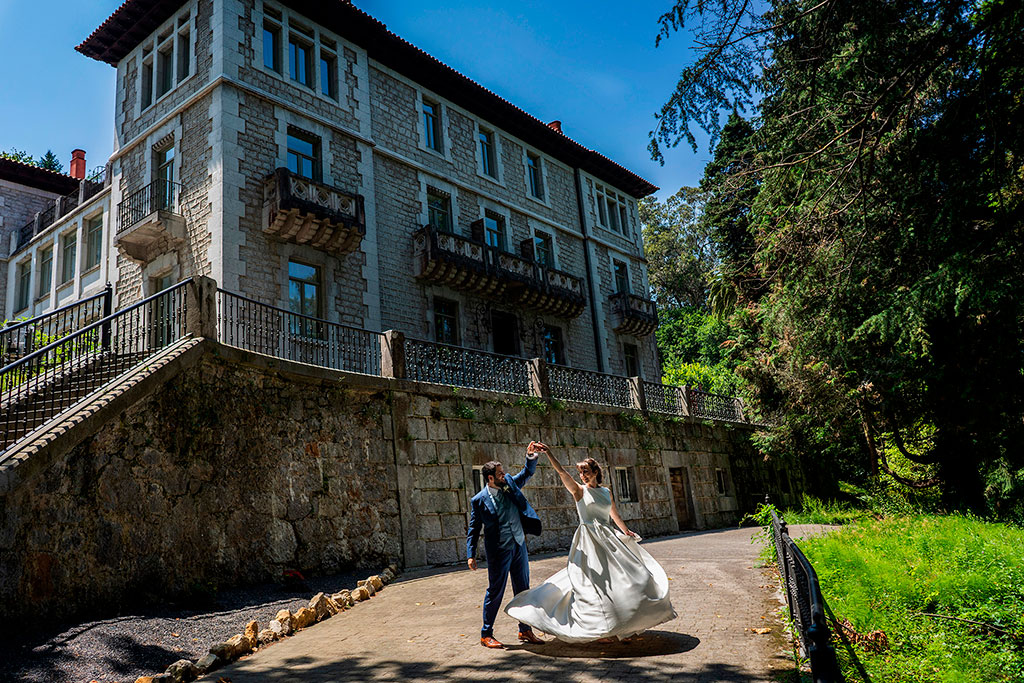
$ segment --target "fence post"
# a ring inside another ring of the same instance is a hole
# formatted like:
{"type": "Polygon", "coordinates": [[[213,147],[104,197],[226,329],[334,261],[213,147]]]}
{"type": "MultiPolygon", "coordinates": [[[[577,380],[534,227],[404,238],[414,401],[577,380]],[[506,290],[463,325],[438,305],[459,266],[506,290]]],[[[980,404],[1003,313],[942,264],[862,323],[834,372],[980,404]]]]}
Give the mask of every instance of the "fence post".
{"type": "MultiPolygon", "coordinates": [[[[108,282],[105,286],[103,294],[102,305],[102,312],[101,317],[106,318],[112,314],[112,285],[108,282]]],[[[111,323],[108,321],[102,325],[101,334],[101,348],[109,351],[111,339],[111,323]]]]}
{"type": "Polygon", "coordinates": [[[195,337],[200,337],[216,341],[218,337],[216,300],[217,282],[211,278],[206,276],[195,276],[185,289],[185,332],[195,337]]]}
{"type": "Polygon", "coordinates": [[[383,333],[381,348],[381,373],[383,377],[402,379],[406,378],[405,337],[403,332],[394,330],[388,330],[383,333]]]}
{"type": "Polygon", "coordinates": [[[743,407],[743,403],[741,399],[737,397],[733,398],[734,403],[735,411],[738,421],[747,421],[744,415],[743,407]]]}
{"type": "Polygon", "coordinates": [[[529,366],[529,370],[531,390],[531,395],[540,398],[546,399],[550,397],[550,391],[548,371],[546,362],[541,358],[533,358],[528,360],[529,366]]]}
{"type": "Polygon", "coordinates": [[[677,388],[680,400],[681,409],[682,415],[687,416],[692,415],[691,406],[691,398],[689,385],[685,385],[677,388]]]}
{"type": "Polygon", "coordinates": [[[647,407],[646,396],[644,392],[643,381],[641,377],[629,377],[628,379],[630,394],[632,408],[647,414],[647,407]]]}

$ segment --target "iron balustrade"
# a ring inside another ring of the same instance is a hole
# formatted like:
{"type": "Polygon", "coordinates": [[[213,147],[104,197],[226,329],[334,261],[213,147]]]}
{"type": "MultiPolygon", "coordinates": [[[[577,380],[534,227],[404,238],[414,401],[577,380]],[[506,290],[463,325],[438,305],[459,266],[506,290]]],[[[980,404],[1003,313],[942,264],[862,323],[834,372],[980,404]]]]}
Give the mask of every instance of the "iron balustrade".
{"type": "Polygon", "coordinates": [[[103,183],[86,180],[81,182],[83,186],[64,196],[57,199],[50,206],[19,229],[17,244],[11,255],[15,254],[23,250],[35,236],[42,233],[54,223],[73,211],[81,204],[87,201],[103,189],[103,183]]]}
{"type": "Polygon", "coordinates": [[[772,535],[780,574],[793,625],[798,635],[801,654],[809,660],[814,683],[841,683],[843,679],[831,641],[831,633],[825,615],[825,604],[815,570],[788,533],[787,524],[772,510],[771,515],[772,535]]]}
{"type": "Polygon", "coordinates": [[[25,436],[87,398],[110,381],[130,371],[161,350],[186,336],[186,287],[192,280],[186,280],[81,328],[28,354],[0,370],[0,451],[5,451],[25,436]]]}
{"type": "Polygon", "coordinates": [[[217,288],[218,332],[220,341],[227,345],[292,361],[349,372],[380,376],[382,334],[288,311],[229,291],[217,288]]]}
{"type": "Polygon", "coordinates": [[[550,394],[552,398],[584,403],[630,408],[634,407],[629,378],[559,365],[549,365],[547,374],[550,394]]]}
{"type": "Polygon", "coordinates": [[[685,390],[681,387],[645,381],[642,383],[647,408],[649,412],[680,416],[689,414],[685,398],[685,390]]]}
{"type": "Polygon", "coordinates": [[[652,300],[626,292],[619,292],[608,296],[615,319],[614,328],[619,332],[642,337],[652,334],[658,325],[658,318],[656,306],[652,300]]]}
{"type": "Polygon", "coordinates": [[[729,396],[712,393],[696,389],[690,389],[689,393],[690,413],[693,417],[716,419],[725,421],[740,422],[744,421],[742,409],[742,403],[738,398],[729,396]]]}
{"type": "Polygon", "coordinates": [[[405,339],[405,373],[408,380],[491,391],[527,395],[531,394],[530,360],[520,357],[503,355],[451,345],[414,339],[405,339]]]}
{"type": "Polygon", "coordinates": [[[0,330],[0,365],[5,366],[18,360],[35,350],[67,335],[98,319],[111,314],[112,290],[109,284],[100,293],[71,303],[54,310],[24,321],[15,321],[0,330]]]}
{"type": "Polygon", "coordinates": [[[126,195],[118,205],[118,224],[117,233],[119,234],[129,229],[151,213],[162,210],[174,213],[178,213],[178,204],[181,191],[181,184],[170,181],[159,179],[126,195]]]}

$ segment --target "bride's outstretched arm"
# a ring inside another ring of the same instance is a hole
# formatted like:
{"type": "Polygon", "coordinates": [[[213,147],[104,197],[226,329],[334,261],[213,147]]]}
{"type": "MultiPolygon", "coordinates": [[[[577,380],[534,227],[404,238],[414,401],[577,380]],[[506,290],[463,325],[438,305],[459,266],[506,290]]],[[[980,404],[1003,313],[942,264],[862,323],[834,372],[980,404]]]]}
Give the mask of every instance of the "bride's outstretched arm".
{"type": "Polygon", "coordinates": [[[625,534],[629,536],[636,536],[636,534],[630,530],[622,519],[618,511],[614,500],[614,496],[612,496],[612,501],[610,513],[611,518],[618,528],[625,534]]]}
{"type": "Polygon", "coordinates": [[[561,480],[564,486],[572,495],[575,500],[580,500],[583,493],[581,486],[577,483],[554,456],[546,445],[538,444],[538,446],[545,454],[561,480]]]}

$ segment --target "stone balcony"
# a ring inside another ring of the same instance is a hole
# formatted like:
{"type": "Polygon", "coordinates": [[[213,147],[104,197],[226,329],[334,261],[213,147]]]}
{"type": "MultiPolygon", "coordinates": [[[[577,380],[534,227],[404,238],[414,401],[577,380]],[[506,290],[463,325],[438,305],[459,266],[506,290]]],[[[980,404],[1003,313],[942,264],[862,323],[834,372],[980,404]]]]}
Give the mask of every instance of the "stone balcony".
{"type": "Polygon", "coordinates": [[[613,328],[616,332],[641,337],[647,336],[654,332],[658,325],[658,317],[654,302],[643,297],[625,292],[610,295],[609,300],[612,306],[612,318],[613,328]]]}
{"type": "Polygon", "coordinates": [[[277,168],[264,182],[263,231],[277,239],[298,244],[304,244],[339,255],[348,254],[357,248],[366,231],[363,197],[295,174],[286,168],[277,168]]]}
{"type": "Polygon", "coordinates": [[[180,197],[182,189],[180,184],[164,180],[157,180],[124,196],[117,208],[118,225],[115,240],[116,247],[134,261],[147,263],[168,247],[173,247],[185,242],[185,222],[180,210],[180,197]]]}
{"type": "Polygon", "coordinates": [[[454,289],[502,300],[510,305],[523,307],[569,319],[577,317],[582,313],[586,303],[582,279],[486,244],[479,240],[438,230],[431,226],[425,226],[414,233],[413,274],[419,279],[447,286],[454,289]]]}

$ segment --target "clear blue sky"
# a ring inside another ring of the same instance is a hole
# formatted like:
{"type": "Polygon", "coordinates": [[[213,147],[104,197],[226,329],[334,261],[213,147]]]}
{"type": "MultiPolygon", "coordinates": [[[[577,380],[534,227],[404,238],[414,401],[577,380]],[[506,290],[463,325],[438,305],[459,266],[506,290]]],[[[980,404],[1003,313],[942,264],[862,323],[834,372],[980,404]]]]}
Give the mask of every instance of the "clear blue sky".
{"type": "MultiPolygon", "coordinates": [[[[516,2],[473,2],[454,0],[441,9],[437,3],[418,0],[356,0],[356,5],[386,23],[391,30],[544,121],[561,119],[565,134],[606,155],[661,187],[660,198],[699,181],[709,153],[705,142],[696,155],[685,144],[667,152],[665,167],[651,161],[646,146],[654,115],[674,87],[680,68],[691,58],[687,36],[677,35],[655,50],[656,18],[670,6],[669,0],[628,2],[560,0],[520,0],[516,2]]],[[[47,0],[31,2],[0,0],[0,127],[0,150],[22,149],[37,157],[52,149],[67,167],[73,147],[86,149],[89,169],[104,162],[112,150],[114,68],[75,53],[74,47],[119,6],[120,0],[47,0]]]]}

